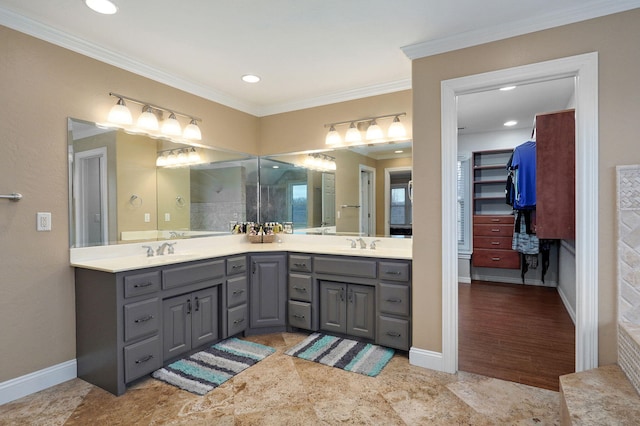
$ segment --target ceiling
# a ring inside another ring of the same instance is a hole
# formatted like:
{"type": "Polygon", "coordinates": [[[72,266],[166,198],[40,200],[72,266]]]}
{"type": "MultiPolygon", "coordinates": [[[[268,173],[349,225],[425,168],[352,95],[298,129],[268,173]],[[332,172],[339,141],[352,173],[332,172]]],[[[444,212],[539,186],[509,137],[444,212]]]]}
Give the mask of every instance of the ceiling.
{"type": "Polygon", "coordinates": [[[116,15],[100,15],[87,8],[82,0],[0,0],[0,24],[26,33],[155,80],[257,116],[261,116],[411,88],[411,59],[430,55],[630,9],[640,7],[640,0],[539,0],[535,1],[489,0],[267,0],[204,1],[190,0],[114,0],[120,9],[116,15]],[[241,76],[249,73],[260,75],[262,81],[255,84],[243,83],[241,76]]]}

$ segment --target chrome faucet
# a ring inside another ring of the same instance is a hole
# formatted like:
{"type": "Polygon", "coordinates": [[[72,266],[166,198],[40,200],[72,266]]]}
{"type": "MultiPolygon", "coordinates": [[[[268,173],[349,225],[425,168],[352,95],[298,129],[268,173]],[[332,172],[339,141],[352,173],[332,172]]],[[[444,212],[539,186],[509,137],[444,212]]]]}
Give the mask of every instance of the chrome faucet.
{"type": "Polygon", "coordinates": [[[145,248],[147,251],[146,255],[148,256],[146,257],[152,257],[154,256],[154,252],[152,247],[150,246],[143,245],[142,248],[145,248]]]}
{"type": "Polygon", "coordinates": [[[378,239],[377,240],[373,240],[370,244],[370,248],[371,250],[375,250],[376,248],[376,242],[382,241],[378,239]]]}
{"type": "Polygon", "coordinates": [[[164,242],[163,244],[158,247],[157,252],[156,250],[157,255],[162,255],[166,254],[164,252],[165,248],[167,248],[167,253],[169,254],[173,254],[174,252],[174,248],[173,246],[177,243],[172,243],[164,242]]]}
{"type": "Polygon", "coordinates": [[[351,248],[356,248],[356,240],[349,238],[346,239],[349,241],[351,241],[351,248]]]}
{"type": "Polygon", "coordinates": [[[362,249],[366,249],[367,247],[365,240],[361,237],[356,240],[360,243],[360,248],[362,249]]]}

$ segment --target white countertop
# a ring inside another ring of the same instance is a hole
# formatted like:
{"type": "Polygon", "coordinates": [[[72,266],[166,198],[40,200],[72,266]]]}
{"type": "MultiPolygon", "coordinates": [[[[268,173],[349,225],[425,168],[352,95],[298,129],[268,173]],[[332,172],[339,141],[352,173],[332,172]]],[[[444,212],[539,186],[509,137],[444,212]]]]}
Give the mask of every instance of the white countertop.
{"type": "Polygon", "coordinates": [[[174,253],[159,256],[147,257],[144,245],[151,246],[154,250],[165,241],[80,248],[71,248],[70,253],[70,266],[115,273],[119,272],[225,256],[251,253],[292,252],[399,259],[412,260],[412,239],[400,238],[382,238],[377,241],[375,250],[369,249],[370,243],[377,238],[365,237],[367,249],[352,248],[346,237],[286,234],[278,234],[280,242],[251,244],[244,235],[232,235],[186,239],[170,240],[171,243],[175,242],[174,253]]]}

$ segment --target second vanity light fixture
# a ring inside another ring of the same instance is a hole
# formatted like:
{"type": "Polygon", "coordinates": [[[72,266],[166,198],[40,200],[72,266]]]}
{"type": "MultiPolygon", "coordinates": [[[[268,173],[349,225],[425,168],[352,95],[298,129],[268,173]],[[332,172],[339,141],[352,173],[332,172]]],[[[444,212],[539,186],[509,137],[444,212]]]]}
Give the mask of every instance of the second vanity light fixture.
{"type": "Polygon", "coordinates": [[[113,125],[127,129],[136,132],[141,132],[149,134],[153,136],[163,136],[188,139],[189,140],[198,141],[202,140],[202,134],[197,122],[202,120],[192,115],[181,113],[174,110],[170,109],[115,93],[111,92],[108,95],[118,98],[117,103],[111,109],[108,116],[108,125],[113,125]],[[134,127],[132,113],[127,106],[125,100],[142,106],[142,111],[134,127]],[[181,116],[190,120],[183,131],[177,116],[181,116]],[[169,114],[160,124],[157,117],[162,117],[164,113],[169,114]]]}
{"type": "Polygon", "coordinates": [[[336,129],[336,126],[350,124],[345,134],[344,142],[347,144],[356,144],[364,142],[360,128],[366,125],[365,142],[370,143],[400,140],[406,139],[406,130],[399,117],[406,116],[406,112],[378,116],[325,124],[324,127],[329,129],[325,139],[326,145],[338,145],[342,144],[343,140],[340,134],[336,129]],[[378,125],[377,120],[383,119],[393,117],[393,121],[387,131],[386,138],[381,127],[378,125]]]}

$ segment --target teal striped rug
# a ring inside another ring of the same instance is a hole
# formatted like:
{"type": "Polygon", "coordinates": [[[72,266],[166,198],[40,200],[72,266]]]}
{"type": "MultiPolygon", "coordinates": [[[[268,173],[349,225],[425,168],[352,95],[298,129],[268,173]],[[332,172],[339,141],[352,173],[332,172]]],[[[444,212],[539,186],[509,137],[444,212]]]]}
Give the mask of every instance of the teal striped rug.
{"type": "Polygon", "coordinates": [[[230,338],[214,345],[207,349],[172,363],[152,373],[152,377],[198,395],[204,395],[247,368],[255,364],[275,352],[274,348],[235,338],[230,338]]]}
{"type": "Polygon", "coordinates": [[[318,333],[313,333],[302,342],[287,350],[285,354],[307,360],[373,377],[377,376],[394,355],[394,349],[318,333]]]}

